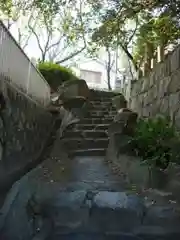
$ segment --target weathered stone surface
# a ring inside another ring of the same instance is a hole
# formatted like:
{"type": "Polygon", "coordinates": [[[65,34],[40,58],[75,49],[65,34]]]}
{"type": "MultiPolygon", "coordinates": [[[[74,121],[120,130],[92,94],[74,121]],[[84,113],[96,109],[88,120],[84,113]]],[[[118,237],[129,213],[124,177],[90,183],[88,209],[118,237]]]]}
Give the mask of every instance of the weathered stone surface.
{"type": "Polygon", "coordinates": [[[110,137],[111,136],[117,133],[122,134],[123,134],[124,126],[125,128],[125,123],[123,122],[114,122],[111,124],[110,125],[108,129],[108,133],[110,137]]]}
{"type": "Polygon", "coordinates": [[[114,107],[115,105],[116,110],[118,110],[122,108],[126,108],[127,106],[127,101],[123,95],[121,94],[117,96],[115,96],[112,100],[114,107]]]}
{"type": "Polygon", "coordinates": [[[81,79],[77,79],[79,80],[68,81],[64,83],[61,87],[60,91],[61,99],[65,99],[78,96],[81,96],[87,99],[90,95],[89,89],[87,85],[85,80],[81,79]]]}
{"type": "Polygon", "coordinates": [[[63,103],[64,108],[68,109],[77,108],[82,108],[83,104],[87,101],[86,100],[84,97],[80,96],[77,96],[73,97],[69,97],[69,98],[64,100],[63,103]]]}
{"type": "Polygon", "coordinates": [[[55,226],[58,227],[64,227],[72,229],[80,227],[87,221],[89,213],[88,205],[85,204],[86,191],[80,190],[79,191],[69,192],[61,192],[53,199],[48,199],[44,205],[46,213],[47,213],[48,217],[53,220],[55,226]]]}
{"type": "MultiPolygon", "coordinates": [[[[142,109],[142,114],[139,116],[147,117],[151,116],[151,106],[149,105],[145,107],[142,109]]],[[[139,113],[138,109],[137,110],[139,113]]]]}
{"type": "Polygon", "coordinates": [[[135,211],[137,216],[142,217],[144,212],[144,205],[142,201],[138,196],[134,195],[127,195],[127,193],[123,192],[100,192],[96,194],[93,200],[93,206],[99,207],[102,208],[110,208],[115,210],[116,209],[127,209],[127,211],[135,211]]]}
{"type": "Polygon", "coordinates": [[[110,137],[109,145],[108,148],[112,148],[114,149],[114,153],[115,155],[119,155],[119,153],[132,153],[133,150],[131,145],[130,142],[131,137],[133,134],[135,129],[137,118],[137,113],[133,112],[129,109],[125,108],[119,110],[117,115],[114,118],[114,119],[113,123],[110,124],[108,130],[108,134],[110,137]]]}
{"type": "Polygon", "coordinates": [[[180,236],[180,232],[177,228],[175,229],[170,229],[164,228],[157,226],[142,226],[136,229],[135,228],[134,235],[141,237],[140,238],[140,239],[147,240],[171,240],[171,239],[175,240],[179,240],[180,236]]]}
{"type": "Polygon", "coordinates": [[[180,110],[178,107],[178,109],[175,113],[175,123],[178,128],[180,128],[180,110]]]}
{"type": "Polygon", "coordinates": [[[170,228],[168,229],[177,228],[178,230],[180,223],[180,217],[179,212],[175,212],[175,210],[171,207],[163,207],[153,206],[149,208],[144,219],[143,223],[144,225],[155,226],[159,226],[165,228],[163,229],[170,228]]]}
{"type": "Polygon", "coordinates": [[[143,240],[138,237],[130,234],[120,233],[113,234],[115,233],[110,234],[112,233],[107,234],[101,233],[74,233],[64,234],[58,233],[60,234],[53,234],[53,238],[51,235],[50,239],[53,240],[60,240],[58,239],[67,240],[143,240]]]}
{"type": "Polygon", "coordinates": [[[177,70],[180,66],[180,47],[178,46],[176,50],[177,51],[174,51],[171,55],[170,59],[171,65],[171,72],[173,72],[177,70]]]}
{"type": "Polygon", "coordinates": [[[150,73],[150,76],[149,85],[150,87],[154,86],[155,81],[154,77],[155,75],[153,71],[150,73]]]}
{"type": "Polygon", "coordinates": [[[175,115],[176,115],[179,109],[180,95],[180,93],[178,92],[176,93],[174,93],[169,96],[169,104],[170,108],[169,110],[169,114],[173,123],[174,123],[175,119],[175,115]]]}
{"type": "Polygon", "coordinates": [[[118,95],[119,95],[119,94],[112,91],[113,92],[105,90],[90,89],[90,92],[92,100],[96,98],[96,99],[99,98],[104,98],[108,99],[108,98],[110,99],[115,96],[118,95]]]}
{"type": "Polygon", "coordinates": [[[109,232],[109,231],[120,232],[120,231],[125,232],[131,232],[133,229],[141,224],[142,219],[144,211],[144,205],[143,203],[137,196],[133,195],[134,196],[130,195],[129,196],[125,193],[121,192],[117,193],[118,192],[101,192],[97,194],[96,194],[94,198],[91,213],[91,221],[93,225],[93,229],[99,228],[101,232],[102,231],[109,232]]]}
{"type": "Polygon", "coordinates": [[[147,91],[149,88],[149,81],[145,80],[147,79],[145,78],[142,84],[142,88],[141,91],[143,92],[147,92],[147,91]]]}
{"type": "Polygon", "coordinates": [[[161,100],[160,107],[160,113],[167,115],[168,115],[170,107],[169,104],[169,97],[167,97],[169,96],[165,97],[161,100]]]}
{"type": "Polygon", "coordinates": [[[64,99],[63,103],[63,107],[67,110],[69,111],[67,112],[72,112],[73,115],[77,117],[82,118],[87,115],[87,113],[89,109],[88,100],[81,96],[77,96],[75,97],[71,97],[67,99],[64,99]]]}
{"type": "Polygon", "coordinates": [[[174,123],[179,127],[179,120],[175,120],[176,113],[180,107],[179,100],[178,96],[180,92],[180,70],[179,45],[174,51],[165,58],[163,62],[155,64],[156,65],[149,75],[140,79],[134,83],[132,85],[130,104],[129,106],[132,110],[136,111],[141,116],[154,116],[160,112],[164,114],[169,115],[174,123]],[[144,100],[144,104],[142,104],[142,95],[144,100]]]}
{"type": "Polygon", "coordinates": [[[0,165],[0,188],[5,188],[8,186],[10,187],[13,182],[18,175],[21,170],[25,170],[27,165],[32,163],[37,157],[40,153],[50,133],[52,126],[51,128],[53,122],[52,115],[42,107],[25,95],[2,80],[0,83],[0,88],[4,97],[5,101],[5,109],[1,112],[1,116],[3,119],[3,127],[1,127],[1,131],[3,131],[3,156],[0,165]]]}
{"type": "Polygon", "coordinates": [[[169,93],[173,93],[179,91],[180,89],[180,80],[179,82],[180,76],[180,70],[176,70],[178,71],[173,72],[171,76],[171,80],[168,86],[168,91],[169,93]]]}
{"type": "Polygon", "coordinates": [[[79,118],[75,116],[76,115],[71,112],[67,110],[63,107],[61,107],[59,112],[59,116],[61,120],[62,118],[61,126],[57,133],[58,137],[60,138],[62,137],[65,130],[71,125],[73,125],[79,122],[79,118]]]}
{"type": "Polygon", "coordinates": [[[30,216],[29,217],[26,210],[26,205],[33,191],[33,186],[28,185],[28,189],[27,186],[28,175],[24,177],[23,177],[21,181],[16,183],[15,184],[8,195],[5,204],[1,210],[0,227],[0,239],[5,239],[9,240],[14,239],[14,240],[27,239],[31,239],[34,233],[33,222],[30,216]],[[18,221],[16,220],[19,219],[18,221]]]}
{"type": "Polygon", "coordinates": [[[120,110],[119,110],[117,115],[114,117],[114,121],[109,127],[108,131],[109,135],[111,135],[115,133],[120,133],[130,135],[134,134],[133,133],[133,131],[136,125],[137,115],[137,113],[131,111],[131,110],[125,108],[120,110]]]}

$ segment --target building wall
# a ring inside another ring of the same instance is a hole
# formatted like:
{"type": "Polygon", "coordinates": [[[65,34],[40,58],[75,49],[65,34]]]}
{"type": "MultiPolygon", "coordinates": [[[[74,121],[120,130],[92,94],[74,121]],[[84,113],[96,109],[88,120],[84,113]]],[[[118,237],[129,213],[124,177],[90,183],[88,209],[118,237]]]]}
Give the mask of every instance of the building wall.
{"type": "Polygon", "coordinates": [[[85,70],[81,69],[80,72],[80,78],[84,79],[87,82],[88,86],[94,87],[93,86],[99,87],[98,86],[100,87],[102,83],[102,73],[100,72],[88,70],[85,70]]]}
{"type": "MultiPolygon", "coordinates": [[[[88,70],[91,71],[100,72],[102,73],[101,80],[100,88],[102,89],[106,89],[107,91],[108,87],[107,82],[107,78],[106,67],[102,64],[101,64],[98,62],[94,60],[90,60],[86,62],[79,65],[79,72],[78,70],[76,71],[78,76],[80,76],[80,69],[88,70]]],[[[115,76],[114,72],[112,70],[111,73],[111,84],[112,88],[114,88],[115,76]]]]}
{"type": "Polygon", "coordinates": [[[146,76],[132,83],[131,90],[131,95],[129,103],[130,107],[139,113],[140,116],[154,116],[159,113],[170,116],[172,121],[180,128],[180,46],[178,46],[171,54],[167,55],[164,61],[160,63],[157,63],[153,70],[146,76]]]}

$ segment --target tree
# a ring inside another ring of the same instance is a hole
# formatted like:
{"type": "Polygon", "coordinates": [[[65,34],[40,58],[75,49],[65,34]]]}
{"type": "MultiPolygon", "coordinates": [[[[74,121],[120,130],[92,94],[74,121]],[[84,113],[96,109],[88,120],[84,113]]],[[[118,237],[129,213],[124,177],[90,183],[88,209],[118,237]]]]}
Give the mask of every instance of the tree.
{"type": "Polygon", "coordinates": [[[154,50],[158,44],[162,43],[166,46],[171,43],[176,44],[179,37],[179,32],[180,2],[177,0],[173,1],[169,0],[159,0],[161,1],[153,0],[146,1],[144,0],[139,1],[129,0],[123,1],[115,0],[99,1],[95,1],[91,0],[91,4],[95,7],[93,9],[100,8],[98,15],[101,22],[101,25],[96,28],[94,35],[97,36],[98,32],[98,41],[101,41],[104,37],[108,41],[115,44],[120,46],[124,51],[133,64],[136,70],[139,68],[139,62],[141,62],[147,49],[146,48],[147,45],[154,50]],[[128,25],[130,25],[130,21],[132,25],[132,29],[128,29],[128,25]],[[134,55],[132,50],[134,47],[136,50],[134,55]]]}
{"type": "Polygon", "coordinates": [[[96,62],[100,64],[105,68],[107,81],[106,80],[108,87],[109,88],[107,89],[112,90],[111,82],[112,78],[111,73],[116,71],[114,70],[115,64],[115,55],[111,48],[109,47],[104,48],[104,51],[105,49],[103,56],[98,56],[98,53],[97,55],[94,59],[96,62]]]}
{"type": "Polygon", "coordinates": [[[135,62],[132,54],[129,49],[133,38],[136,33],[138,20],[136,16],[135,23],[132,29],[127,27],[128,20],[131,20],[131,17],[133,13],[133,10],[129,9],[124,2],[124,4],[119,4],[119,2],[114,0],[110,0],[111,4],[109,2],[109,5],[113,7],[109,9],[107,6],[107,9],[103,11],[102,15],[100,17],[101,21],[101,25],[96,28],[92,36],[92,41],[93,41],[97,44],[104,46],[110,43],[113,48],[121,47],[126,54],[132,62],[135,68],[137,69],[137,66],[135,62]],[[125,6],[129,11],[130,12],[126,13],[125,12],[125,6]],[[111,3],[113,2],[114,4],[111,3]]]}
{"type": "Polygon", "coordinates": [[[113,64],[113,63],[111,59],[111,49],[107,47],[106,46],[107,59],[108,59],[106,63],[106,69],[107,75],[108,89],[111,90],[112,90],[111,85],[111,77],[110,73],[111,75],[111,71],[113,64]]]}
{"type": "MultiPolygon", "coordinates": [[[[90,9],[86,10],[85,6],[86,2],[82,0],[78,0],[72,1],[73,0],[65,1],[59,0],[61,3],[57,4],[58,0],[56,0],[56,3],[50,1],[47,8],[47,12],[42,10],[42,14],[38,13],[39,20],[34,29],[29,23],[29,27],[34,35],[41,53],[41,61],[44,61],[48,59],[57,63],[61,64],[68,61],[81,53],[86,49],[88,36],[90,32],[90,24],[92,20],[92,15],[90,9]],[[53,9],[50,11],[49,15],[49,9],[53,9]]],[[[43,10],[44,5],[39,4],[43,10]]],[[[34,22],[36,19],[35,15],[34,22]]]]}
{"type": "Polygon", "coordinates": [[[15,37],[18,43],[21,47],[23,49],[25,49],[32,35],[32,32],[27,27],[27,22],[28,22],[32,21],[33,13],[31,10],[33,5],[33,0],[28,2],[29,1],[21,0],[6,0],[6,4],[0,5],[0,8],[1,18],[8,29],[10,31],[16,32],[15,33],[15,37]]]}
{"type": "Polygon", "coordinates": [[[92,19],[92,15],[90,10],[86,11],[84,7],[85,1],[81,0],[65,0],[30,0],[27,5],[27,1],[23,0],[13,0],[13,5],[9,8],[9,12],[5,11],[1,7],[1,11],[3,11],[3,18],[6,25],[10,30],[14,23],[18,26],[15,30],[17,31],[16,38],[21,47],[24,48],[27,46],[30,40],[35,39],[36,43],[41,55],[40,58],[41,61],[45,61],[47,60],[54,61],[59,64],[63,63],[67,61],[76,56],[85,50],[87,45],[86,43],[89,32],[89,24],[92,19]]]}
{"type": "Polygon", "coordinates": [[[21,16],[25,16],[28,10],[29,9],[30,9],[33,3],[32,0],[28,1],[22,0],[4,0],[4,2],[2,3],[0,3],[0,10],[1,18],[9,30],[11,28],[13,24],[17,22],[21,16]]]}
{"type": "Polygon", "coordinates": [[[149,57],[153,57],[153,56],[156,52],[157,46],[163,46],[164,48],[168,48],[169,44],[173,45],[177,45],[180,37],[180,29],[179,20],[173,18],[169,15],[164,13],[159,15],[161,16],[154,17],[150,14],[145,20],[142,25],[139,26],[139,28],[138,32],[136,36],[136,40],[134,52],[134,58],[140,65],[144,58],[146,52],[148,51],[149,57]]]}

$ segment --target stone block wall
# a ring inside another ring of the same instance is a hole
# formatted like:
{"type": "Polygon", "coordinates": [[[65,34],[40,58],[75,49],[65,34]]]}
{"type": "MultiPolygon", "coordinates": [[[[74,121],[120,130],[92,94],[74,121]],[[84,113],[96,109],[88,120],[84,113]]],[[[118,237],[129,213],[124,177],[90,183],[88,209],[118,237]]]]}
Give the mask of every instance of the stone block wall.
{"type": "Polygon", "coordinates": [[[8,187],[26,170],[27,172],[27,166],[35,162],[49,136],[53,121],[52,115],[48,112],[42,107],[35,102],[24,94],[13,87],[6,81],[5,82],[1,77],[0,82],[0,92],[4,99],[5,103],[5,108],[0,110],[0,132],[1,148],[0,171],[0,189],[8,187]]]}
{"type": "Polygon", "coordinates": [[[163,62],[157,64],[151,72],[147,76],[140,79],[132,83],[131,90],[131,96],[129,102],[129,107],[138,112],[140,116],[154,116],[159,113],[170,116],[173,122],[180,128],[180,68],[180,45],[171,53],[166,56],[163,62]]]}

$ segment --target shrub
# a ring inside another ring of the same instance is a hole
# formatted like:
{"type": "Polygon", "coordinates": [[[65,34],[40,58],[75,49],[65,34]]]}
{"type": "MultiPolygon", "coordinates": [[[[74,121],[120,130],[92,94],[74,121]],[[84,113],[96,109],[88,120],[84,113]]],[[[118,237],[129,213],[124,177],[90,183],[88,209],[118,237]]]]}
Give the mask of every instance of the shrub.
{"type": "Polygon", "coordinates": [[[78,79],[71,70],[65,67],[61,66],[60,65],[49,62],[41,62],[38,64],[38,68],[41,73],[44,77],[53,90],[56,91],[61,84],[66,81],[78,79]]]}
{"type": "Polygon", "coordinates": [[[170,162],[175,162],[179,161],[180,156],[179,152],[180,140],[179,134],[176,130],[174,126],[171,124],[169,119],[165,117],[156,117],[158,118],[141,119],[138,121],[134,136],[133,137],[131,143],[137,155],[141,157],[145,163],[152,167],[157,167],[162,169],[166,169],[170,162]]]}

